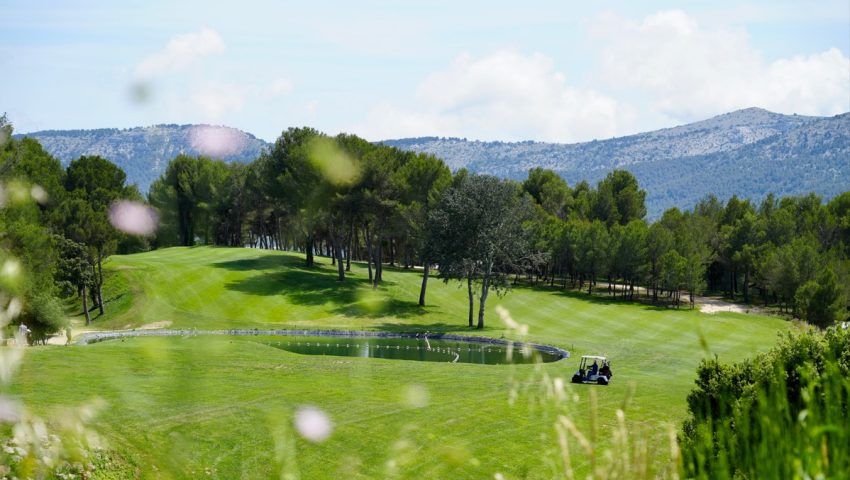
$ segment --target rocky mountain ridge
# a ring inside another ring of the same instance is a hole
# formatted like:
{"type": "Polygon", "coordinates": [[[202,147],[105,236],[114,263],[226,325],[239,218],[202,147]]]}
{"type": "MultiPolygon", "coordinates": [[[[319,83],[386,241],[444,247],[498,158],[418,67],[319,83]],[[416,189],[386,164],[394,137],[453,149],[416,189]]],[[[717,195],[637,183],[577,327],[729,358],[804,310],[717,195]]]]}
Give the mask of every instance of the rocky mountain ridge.
{"type": "MultiPolygon", "coordinates": [[[[814,192],[827,199],[850,188],[850,113],[827,117],[786,115],[755,108],[748,108],[680,126],[621,137],[573,144],[534,142],[489,142],[452,138],[427,137],[387,140],[380,142],[402,149],[433,154],[445,160],[452,169],[466,168],[473,172],[523,180],[530,168],[541,167],[558,171],[572,186],[583,180],[594,183],[614,169],[626,169],[635,174],[648,193],[647,201],[650,218],[656,218],[668,207],[689,208],[706,195],[713,194],[724,200],[734,194],[757,200],[772,192],[778,195],[796,195],[814,192]]],[[[204,125],[159,125],[126,129],[68,130],[41,131],[22,135],[37,138],[47,150],[66,164],[81,155],[100,155],[117,163],[144,192],[153,180],[162,174],[168,162],[180,153],[194,155],[203,154],[228,161],[247,162],[254,160],[268,144],[252,135],[234,128],[204,125]]]]}
{"type": "Polygon", "coordinates": [[[384,141],[385,144],[408,150],[430,153],[444,159],[453,169],[467,168],[471,171],[522,180],[533,167],[548,168],[560,173],[571,186],[583,180],[595,183],[613,169],[625,169],[633,172],[648,193],[647,202],[650,216],[654,218],[671,206],[689,208],[706,195],[712,193],[723,199],[735,194],[757,200],[771,192],[781,195],[796,195],[814,192],[827,198],[850,189],[850,113],[827,117],[784,115],[756,108],[748,108],[690,124],[622,137],[572,144],[533,142],[484,142],[453,138],[424,137],[384,141]]]}

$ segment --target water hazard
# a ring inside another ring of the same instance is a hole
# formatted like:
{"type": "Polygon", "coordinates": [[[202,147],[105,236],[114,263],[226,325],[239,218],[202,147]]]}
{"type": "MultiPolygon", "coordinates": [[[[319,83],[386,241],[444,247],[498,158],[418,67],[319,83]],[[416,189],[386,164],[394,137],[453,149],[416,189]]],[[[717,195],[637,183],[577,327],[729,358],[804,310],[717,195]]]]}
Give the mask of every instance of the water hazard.
{"type": "Polygon", "coordinates": [[[268,345],[298,354],[359,357],[452,363],[499,364],[518,364],[556,361],[564,357],[561,353],[539,349],[533,346],[509,345],[471,341],[421,338],[339,337],[287,337],[266,341],[268,345]]]}
{"type": "Polygon", "coordinates": [[[86,333],[75,339],[75,344],[86,345],[111,340],[138,337],[169,337],[221,336],[254,337],[250,340],[298,354],[359,357],[451,363],[467,363],[497,365],[553,362],[569,356],[569,352],[553,346],[532,344],[512,343],[505,340],[443,334],[393,333],[376,335],[368,332],[325,330],[284,330],[235,329],[227,330],[161,329],[86,333]]]}

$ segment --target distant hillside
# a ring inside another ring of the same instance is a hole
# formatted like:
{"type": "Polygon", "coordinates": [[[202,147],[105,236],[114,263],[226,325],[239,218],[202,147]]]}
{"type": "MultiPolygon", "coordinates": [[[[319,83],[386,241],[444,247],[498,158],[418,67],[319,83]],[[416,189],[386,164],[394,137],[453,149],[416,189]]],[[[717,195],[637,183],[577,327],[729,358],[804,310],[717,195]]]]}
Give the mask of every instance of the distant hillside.
{"type": "MultiPolygon", "coordinates": [[[[626,169],[634,173],[647,192],[649,216],[656,219],[668,207],[689,208],[710,192],[725,200],[733,194],[758,200],[770,192],[782,195],[804,194],[813,191],[827,199],[850,188],[850,112],[829,118],[777,114],[754,107],[681,126],[617,138],[574,144],[561,144],[534,142],[484,142],[453,138],[424,137],[381,142],[407,150],[431,153],[445,160],[453,170],[464,167],[474,172],[524,180],[530,168],[543,167],[559,172],[572,186],[583,179],[594,183],[616,168],[626,169]]],[[[161,174],[170,160],[180,153],[196,155],[201,153],[228,161],[247,162],[254,160],[268,144],[252,135],[233,128],[201,125],[161,125],[120,130],[116,129],[47,131],[24,134],[39,140],[46,150],[66,163],[82,155],[97,154],[114,161],[128,173],[129,180],[146,192],[151,182],[161,174]]]]}
{"type": "Polygon", "coordinates": [[[99,155],[117,164],[127,173],[129,182],[137,184],[143,192],[147,192],[149,185],[163,173],[169,161],[179,154],[197,155],[202,154],[232,162],[249,162],[255,159],[268,144],[250,134],[233,128],[204,125],[159,125],[148,127],[139,127],[127,129],[63,130],[40,131],[16,136],[21,137],[25,136],[37,139],[47,151],[59,159],[66,165],[72,160],[84,155],[99,155]]]}
{"type": "Polygon", "coordinates": [[[710,192],[725,200],[733,194],[758,200],[771,191],[781,195],[803,194],[813,191],[827,198],[850,188],[850,112],[830,118],[778,114],[755,108],[749,108],[682,126],[617,138],[574,144],[559,144],[535,142],[484,142],[453,138],[427,137],[384,141],[383,143],[408,150],[431,153],[443,159],[454,169],[465,167],[472,171],[519,179],[525,178],[529,169],[538,166],[558,171],[572,186],[583,179],[595,183],[613,169],[620,168],[633,172],[648,193],[647,202],[650,217],[658,217],[666,209],[673,206],[688,208],[710,192]]]}

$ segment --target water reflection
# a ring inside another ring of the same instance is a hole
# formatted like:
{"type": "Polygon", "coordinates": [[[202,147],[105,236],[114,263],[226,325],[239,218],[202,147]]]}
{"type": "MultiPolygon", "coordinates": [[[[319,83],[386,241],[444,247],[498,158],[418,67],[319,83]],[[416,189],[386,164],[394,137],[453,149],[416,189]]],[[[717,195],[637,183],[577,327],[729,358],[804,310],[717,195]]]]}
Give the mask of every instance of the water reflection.
{"type": "Polygon", "coordinates": [[[518,364],[555,361],[560,359],[562,355],[532,348],[523,353],[522,349],[516,348],[511,353],[508,345],[468,341],[418,338],[367,338],[287,337],[264,342],[271,346],[298,354],[361,357],[453,363],[470,363],[495,365],[502,364],[518,364]]]}

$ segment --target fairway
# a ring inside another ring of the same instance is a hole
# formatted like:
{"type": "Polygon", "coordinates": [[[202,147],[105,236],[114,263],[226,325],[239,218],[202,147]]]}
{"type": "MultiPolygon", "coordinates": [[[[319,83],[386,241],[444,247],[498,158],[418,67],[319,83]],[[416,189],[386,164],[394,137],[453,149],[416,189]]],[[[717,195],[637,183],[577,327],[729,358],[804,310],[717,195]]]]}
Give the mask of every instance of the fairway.
{"type": "MultiPolygon", "coordinates": [[[[778,318],[726,313],[712,315],[622,302],[549,287],[518,286],[501,299],[493,296],[488,303],[487,326],[483,331],[468,330],[466,289],[431,278],[425,308],[417,305],[422,272],[385,267],[383,284],[373,291],[364,265],[354,263],[347,281],[339,283],[329,259],[318,258],[319,267],[306,269],[299,254],[231,248],[168,248],[129,256],[113,256],[107,263],[106,316],[94,320],[92,328],[108,330],[135,328],[168,321],[171,328],[221,329],[236,328],[306,328],[476,334],[549,344],[568,350],[574,358],[543,365],[477,365],[301,355],[277,349],[251,337],[206,337],[126,339],[86,346],[31,348],[11,390],[38,414],[47,416],[63,405],[79,405],[98,399],[106,401],[93,426],[107,439],[118,463],[134,467],[144,476],[168,478],[277,478],[285,471],[301,478],[491,478],[498,472],[509,478],[550,478],[560,468],[553,426],[556,414],[568,411],[582,430],[589,428],[589,392],[596,392],[601,430],[616,424],[614,412],[629,398],[625,415],[633,428],[664,439],[669,425],[679,428],[699,360],[709,354],[733,362],[770,347],[791,324],[778,318]],[[567,387],[577,396],[559,404],[551,396],[551,378],[570,378],[582,354],[603,354],[611,358],[614,377],[610,387],[567,387]],[[335,427],[327,441],[313,445],[292,431],[292,413],[307,404],[327,412],[335,427]],[[500,321],[495,306],[505,307],[516,321],[528,326],[528,336],[522,338],[500,321]]],[[[578,452],[571,462],[581,470],[588,467],[578,452]]],[[[670,451],[667,443],[656,444],[661,460],[670,451]]]]}

